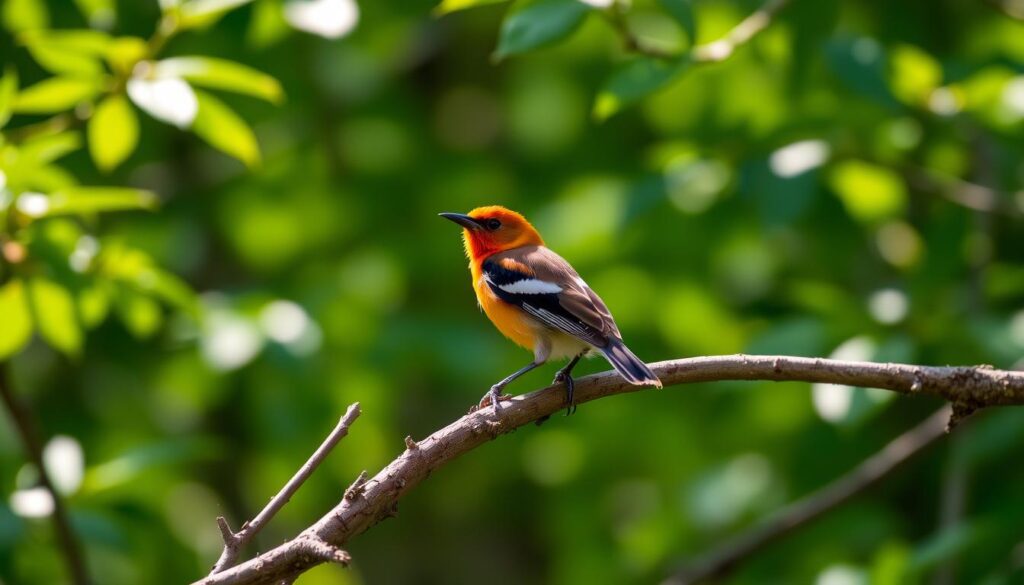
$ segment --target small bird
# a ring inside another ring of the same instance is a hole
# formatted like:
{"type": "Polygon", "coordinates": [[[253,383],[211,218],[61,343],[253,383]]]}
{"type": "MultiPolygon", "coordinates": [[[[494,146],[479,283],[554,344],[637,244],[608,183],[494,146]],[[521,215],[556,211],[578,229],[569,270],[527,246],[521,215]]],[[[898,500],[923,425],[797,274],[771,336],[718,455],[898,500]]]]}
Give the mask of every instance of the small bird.
{"type": "Polygon", "coordinates": [[[469,214],[443,213],[438,215],[463,226],[463,239],[478,303],[489,319],[505,336],[535,354],[532,362],[493,385],[480,401],[481,408],[489,401],[498,412],[503,388],[515,379],[554,358],[572,358],[556,375],[552,383],[565,383],[569,415],[575,412],[574,382],[570,372],[580,359],[592,351],[600,352],[621,376],[632,384],[662,387],[661,381],[646,365],[624,345],[616,323],[605,304],[565,259],[546,247],[539,233],[522,215],[501,206],[487,206],[474,209],[469,214]]]}

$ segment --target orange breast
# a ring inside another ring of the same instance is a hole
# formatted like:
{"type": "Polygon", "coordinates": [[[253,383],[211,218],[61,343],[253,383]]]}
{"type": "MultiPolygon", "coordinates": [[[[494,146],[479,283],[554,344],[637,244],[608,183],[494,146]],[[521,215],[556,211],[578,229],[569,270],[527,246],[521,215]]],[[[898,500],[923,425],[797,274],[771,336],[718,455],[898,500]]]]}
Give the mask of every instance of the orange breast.
{"type": "Polygon", "coordinates": [[[477,266],[473,266],[471,271],[473,276],[473,285],[479,303],[486,315],[501,333],[522,347],[533,351],[536,338],[536,333],[529,317],[518,308],[502,301],[495,296],[481,277],[481,271],[477,266]]]}

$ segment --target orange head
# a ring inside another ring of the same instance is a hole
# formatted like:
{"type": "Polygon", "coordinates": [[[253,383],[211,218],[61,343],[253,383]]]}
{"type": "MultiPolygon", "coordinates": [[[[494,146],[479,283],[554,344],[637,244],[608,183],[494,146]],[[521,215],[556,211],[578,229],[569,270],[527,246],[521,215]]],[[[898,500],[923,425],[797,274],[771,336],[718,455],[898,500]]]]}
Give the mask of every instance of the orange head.
{"type": "Polygon", "coordinates": [[[536,229],[519,213],[500,206],[487,206],[474,209],[469,214],[443,213],[439,215],[463,226],[463,238],[467,254],[472,261],[480,261],[495,253],[530,245],[543,245],[543,241],[536,229]]]}

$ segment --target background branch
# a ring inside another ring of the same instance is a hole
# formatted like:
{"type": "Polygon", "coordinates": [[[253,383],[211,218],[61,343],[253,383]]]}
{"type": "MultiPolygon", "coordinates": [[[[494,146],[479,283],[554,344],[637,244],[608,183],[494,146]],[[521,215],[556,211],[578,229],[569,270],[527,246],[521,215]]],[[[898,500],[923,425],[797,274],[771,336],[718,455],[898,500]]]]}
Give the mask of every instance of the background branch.
{"type": "Polygon", "coordinates": [[[664,585],[689,585],[724,576],[742,561],[861,493],[891,473],[908,460],[945,435],[946,422],[951,410],[946,406],[910,430],[902,434],[852,470],[816,492],[787,506],[750,530],[725,543],[691,564],[666,581],[664,585]]]}
{"type": "Polygon", "coordinates": [[[31,412],[16,396],[11,386],[6,364],[0,361],[0,395],[21,441],[27,458],[37,469],[39,482],[51,495],[53,503],[52,521],[68,571],[70,581],[76,585],[87,585],[89,581],[88,572],[80,544],[75,534],[61,496],[55,489],[43,460],[43,445],[35,426],[31,412]]]}
{"type": "MultiPolygon", "coordinates": [[[[268,503],[253,520],[244,524],[238,532],[232,532],[224,517],[220,515],[217,520],[225,545],[221,555],[211,571],[211,575],[219,572],[234,565],[241,551],[289,500],[329,454],[341,439],[347,435],[349,427],[361,413],[359,403],[351,404],[334,429],[306,462],[276,495],[268,503]]],[[[345,556],[347,564],[347,554],[342,552],[345,556]]],[[[331,551],[335,554],[342,551],[331,551]]]]}
{"type": "MultiPolygon", "coordinates": [[[[499,436],[564,408],[564,388],[557,386],[515,397],[505,404],[499,417],[490,407],[464,416],[419,442],[407,441],[404,452],[370,480],[352,487],[334,508],[296,538],[243,564],[199,580],[203,584],[277,583],[325,561],[306,552],[295,542],[312,539],[339,546],[379,522],[395,514],[398,501],[409,491],[446,463],[499,436]]],[[[926,394],[944,398],[954,405],[951,422],[983,406],[1024,404],[1024,373],[995,370],[988,366],[970,367],[939,367],[843,361],[802,357],[733,355],[683,359],[650,364],[666,386],[687,383],[733,380],[758,380],[820,382],[887,389],[905,394],[926,394]]],[[[607,396],[645,390],[629,384],[612,371],[581,378],[576,383],[577,402],[586,402],[607,396]]]]}
{"type": "Polygon", "coordinates": [[[624,9],[619,5],[612,6],[606,13],[610,23],[621,38],[627,51],[659,59],[674,59],[684,57],[695,63],[715,63],[728,59],[737,48],[745,44],[770,25],[776,14],[788,5],[791,0],[767,0],[758,10],[752,13],[719,39],[709,43],[694,46],[686,53],[678,54],[653,46],[645,42],[632,32],[628,25],[624,9]]]}

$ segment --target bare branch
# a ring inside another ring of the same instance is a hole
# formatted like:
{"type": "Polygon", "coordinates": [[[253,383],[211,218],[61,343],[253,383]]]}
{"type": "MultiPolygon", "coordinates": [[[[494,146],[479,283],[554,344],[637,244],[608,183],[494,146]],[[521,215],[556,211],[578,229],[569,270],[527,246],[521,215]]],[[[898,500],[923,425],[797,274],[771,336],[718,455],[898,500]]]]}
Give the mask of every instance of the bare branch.
{"type": "Polygon", "coordinates": [[[70,581],[76,585],[87,585],[90,581],[81,546],[75,534],[61,496],[55,489],[43,460],[43,446],[35,427],[33,418],[27,407],[16,397],[10,385],[6,364],[0,362],[0,395],[23,445],[28,460],[36,467],[39,477],[39,482],[49,493],[53,501],[52,520],[68,570],[70,581]]]}
{"type": "MultiPolygon", "coordinates": [[[[246,523],[237,533],[232,532],[224,517],[218,517],[217,522],[222,534],[225,546],[210,575],[218,573],[234,565],[241,551],[287,502],[323,461],[342,438],[346,436],[351,425],[361,413],[359,403],[353,403],[347,410],[334,429],[300,469],[251,522],[246,523]]],[[[315,554],[316,552],[323,553],[330,545],[317,538],[308,537],[298,545],[306,555],[318,559],[322,562],[330,560],[347,564],[349,559],[347,553],[343,554],[345,560],[341,560],[343,552],[331,546],[330,554],[315,554]]]]}
{"type": "Polygon", "coordinates": [[[659,59],[668,60],[686,57],[693,63],[714,63],[723,61],[729,58],[737,48],[745,44],[770,25],[776,14],[788,5],[791,0],[767,0],[761,7],[739,23],[720,39],[709,43],[694,46],[686,53],[678,54],[650,45],[635,35],[628,26],[623,6],[617,4],[604,12],[611,25],[621,38],[627,51],[659,59]]]}
{"type": "MultiPolygon", "coordinates": [[[[667,386],[688,383],[733,380],[758,380],[819,382],[886,389],[905,394],[922,394],[936,396],[965,407],[980,407],[1024,404],[1024,373],[995,370],[988,366],[970,367],[939,367],[842,361],[802,357],[733,355],[682,359],[651,364],[651,368],[667,386]]],[[[316,538],[339,546],[392,514],[399,500],[413,488],[446,463],[505,433],[549,415],[565,407],[564,387],[558,386],[511,398],[497,415],[493,408],[486,408],[462,417],[417,443],[417,450],[407,449],[373,478],[361,486],[358,497],[344,498],[330,511],[296,538],[316,538]]],[[[205,584],[275,583],[309,569],[323,560],[302,553],[292,540],[237,567],[206,577],[197,583],[205,584]]],[[[577,379],[575,391],[577,404],[612,395],[640,391],[645,388],[630,385],[612,371],[577,379]]],[[[901,442],[894,450],[906,447],[901,442]]]]}
{"type": "Polygon", "coordinates": [[[737,48],[745,44],[770,25],[776,14],[788,5],[789,0],[767,0],[763,6],[738,24],[719,40],[693,48],[691,58],[694,62],[703,63],[720,62],[730,57],[737,48]]]}
{"type": "Polygon", "coordinates": [[[723,577],[739,563],[780,539],[813,521],[867,489],[891,473],[908,460],[945,435],[946,421],[950,415],[950,408],[944,407],[921,423],[902,434],[852,470],[816,492],[787,506],[750,530],[726,542],[667,580],[663,585],[689,585],[723,577]]]}

